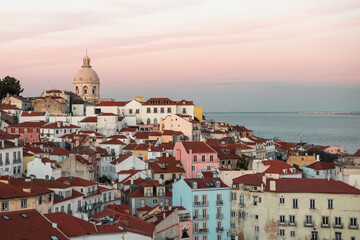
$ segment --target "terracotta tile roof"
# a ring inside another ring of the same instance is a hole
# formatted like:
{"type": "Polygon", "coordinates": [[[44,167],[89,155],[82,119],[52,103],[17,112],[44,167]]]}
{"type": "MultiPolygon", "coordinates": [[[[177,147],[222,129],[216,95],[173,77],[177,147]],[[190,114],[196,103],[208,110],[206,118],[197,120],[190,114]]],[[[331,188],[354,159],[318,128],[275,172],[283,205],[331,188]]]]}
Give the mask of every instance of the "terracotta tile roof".
{"type": "Polygon", "coordinates": [[[96,183],[88,180],[77,177],[61,177],[56,180],[65,184],[67,184],[71,186],[86,186],[84,187],[96,185],[96,183]]]}
{"type": "Polygon", "coordinates": [[[175,105],[194,105],[192,101],[188,101],[184,99],[175,103],[177,104],[175,105]]]}
{"type": "Polygon", "coordinates": [[[175,157],[171,156],[167,157],[163,156],[165,157],[160,157],[155,161],[149,161],[147,162],[150,169],[155,173],[184,173],[185,171],[180,161],[175,160],[175,157]]]}
{"type": "Polygon", "coordinates": [[[24,149],[23,150],[23,157],[27,157],[34,156],[34,155],[28,152],[24,149]]]}
{"type": "Polygon", "coordinates": [[[270,191],[270,181],[276,181],[276,190],[271,192],[306,193],[317,193],[340,194],[360,194],[360,189],[355,188],[343,182],[330,179],[331,180],[325,179],[319,179],[297,178],[284,178],[280,179],[268,179],[266,184],[265,191],[270,191]]]}
{"type": "Polygon", "coordinates": [[[142,105],[176,105],[173,101],[168,98],[150,98],[150,99],[143,103],[142,105]]]}
{"type": "Polygon", "coordinates": [[[126,144],[116,138],[113,138],[109,140],[101,143],[99,144],[103,145],[126,145],[126,144]]]}
{"type": "Polygon", "coordinates": [[[120,163],[132,156],[132,154],[130,153],[128,154],[120,155],[117,159],[112,162],[114,164],[120,163]]]}
{"type": "Polygon", "coordinates": [[[295,168],[291,165],[283,161],[279,160],[265,160],[267,161],[262,161],[262,164],[265,166],[271,166],[265,170],[264,173],[281,174],[297,174],[302,173],[301,171],[295,168]]]}
{"type": "Polygon", "coordinates": [[[47,220],[42,214],[35,210],[24,210],[22,211],[4,212],[0,213],[0,238],[3,239],[50,239],[50,236],[56,236],[58,239],[63,240],[70,239],[58,230],[60,229],[52,227],[52,223],[47,220]],[[7,216],[11,219],[5,220],[3,216],[7,216]],[[20,214],[25,214],[23,216],[20,214]]]}
{"type": "Polygon", "coordinates": [[[119,131],[122,132],[134,132],[138,130],[137,128],[123,128],[119,131]]]}
{"type": "Polygon", "coordinates": [[[99,153],[106,154],[108,154],[107,150],[103,148],[99,147],[96,147],[96,151],[99,153]]]}
{"type": "Polygon", "coordinates": [[[83,157],[79,155],[76,155],[75,157],[76,161],[77,161],[83,164],[90,165],[91,165],[91,163],[83,157]]]}
{"type": "Polygon", "coordinates": [[[36,117],[41,116],[45,116],[46,114],[46,112],[34,111],[23,111],[21,114],[22,117],[31,117],[38,116],[36,117]]]}
{"type": "Polygon", "coordinates": [[[54,163],[56,163],[56,160],[50,160],[50,159],[46,157],[41,159],[42,163],[46,164],[44,163],[51,163],[49,164],[54,163]]]}
{"type": "Polygon", "coordinates": [[[79,134],[84,135],[92,135],[99,136],[103,136],[103,135],[94,131],[79,131],[78,134],[81,135],[79,134]]]}
{"type": "Polygon", "coordinates": [[[35,180],[31,180],[36,184],[42,186],[49,189],[64,189],[72,187],[68,185],[63,183],[56,180],[49,180],[37,179],[33,179],[35,180]]]}
{"type": "Polygon", "coordinates": [[[141,151],[148,151],[148,150],[150,146],[148,144],[144,143],[142,144],[138,144],[134,150],[141,151]]]}
{"type": "Polygon", "coordinates": [[[0,110],[22,110],[10,104],[6,104],[0,103],[0,110]]]}
{"type": "Polygon", "coordinates": [[[45,214],[45,218],[46,217],[51,221],[55,223],[57,223],[59,229],[68,236],[71,237],[86,235],[100,234],[101,232],[105,233],[107,233],[124,232],[114,226],[103,228],[100,233],[98,227],[98,226],[94,224],[81,219],[62,212],[59,212],[55,213],[45,214]]]}
{"type": "Polygon", "coordinates": [[[67,156],[71,154],[72,154],[74,153],[63,148],[58,147],[54,147],[52,153],[51,151],[50,155],[61,156],[65,155],[67,156]]]}
{"type": "Polygon", "coordinates": [[[46,124],[47,124],[47,122],[41,121],[37,122],[24,122],[17,124],[9,126],[9,128],[39,128],[46,124]]]}
{"type": "Polygon", "coordinates": [[[0,139],[5,140],[12,140],[16,138],[14,135],[10,134],[5,131],[0,130],[0,139]]]}
{"type": "Polygon", "coordinates": [[[220,181],[220,188],[227,188],[228,186],[222,182],[223,181],[219,178],[211,178],[206,177],[202,178],[198,178],[184,179],[184,180],[188,185],[191,188],[193,188],[193,182],[197,182],[197,189],[206,188],[215,188],[216,186],[216,181],[220,181]]]}
{"type": "Polygon", "coordinates": [[[121,107],[125,106],[128,102],[129,104],[129,101],[104,101],[106,102],[101,102],[95,105],[95,106],[99,107],[104,106],[116,106],[121,107]]]}
{"type": "Polygon", "coordinates": [[[163,143],[158,146],[159,147],[163,149],[167,149],[167,150],[171,149],[171,151],[174,147],[174,146],[173,142],[169,142],[167,143],[163,143]]]}
{"type": "Polygon", "coordinates": [[[146,139],[146,141],[149,137],[149,135],[153,132],[139,131],[134,135],[134,138],[139,139],[146,139]]]}
{"type": "Polygon", "coordinates": [[[205,143],[203,142],[181,142],[181,143],[184,147],[187,153],[189,153],[190,150],[192,150],[192,153],[218,153],[215,150],[205,143]]]}
{"type": "Polygon", "coordinates": [[[23,189],[17,186],[14,186],[14,185],[1,182],[0,183],[0,199],[21,198],[19,197],[29,197],[34,196],[34,194],[26,192],[23,191],[23,189]]]}
{"type": "Polygon", "coordinates": [[[35,154],[38,154],[45,153],[40,147],[36,147],[28,146],[29,145],[25,146],[25,150],[29,152],[31,152],[35,154]]]}
{"type": "Polygon", "coordinates": [[[113,139],[111,138],[122,139],[127,139],[127,137],[123,135],[113,135],[107,138],[113,139]]]}
{"type": "Polygon", "coordinates": [[[97,117],[95,116],[91,116],[93,117],[87,117],[81,120],[80,122],[83,123],[97,123],[97,117]]]}
{"type": "Polygon", "coordinates": [[[138,144],[134,143],[131,143],[129,144],[124,147],[123,148],[124,152],[126,150],[132,151],[133,150],[135,150],[135,148],[136,148],[138,144]]]}
{"type": "Polygon", "coordinates": [[[333,162],[327,162],[320,161],[313,163],[304,167],[309,168],[311,168],[315,170],[320,170],[335,169],[335,166],[333,162]]]}
{"type": "Polygon", "coordinates": [[[249,174],[243,175],[239,177],[233,179],[233,184],[241,184],[255,186],[261,186],[262,182],[262,177],[266,175],[263,173],[256,173],[254,174],[249,174]]]}
{"type": "Polygon", "coordinates": [[[15,178],[11,177],[8,181],[8,183],[21,189],[21,190],[26,189],[30,191],[29,193],[30,193],[34,195],[41,195],[49,193],[53,192],[52,191],[52,190],[36,184],[36,182],[30,181],[28,181],[23,178],[15,178]]]}
{"type": "Polygon", "coordinates": [[[355,156],[360,156],[360,149],[358,149],[357,152],[354,153],[355,156]]]}
{"type": "Polygon", "coordinates": [[[180,131],[166,130],[164,131],[163,131],[162,135],[183,135],[183,132],[180,131]]]}

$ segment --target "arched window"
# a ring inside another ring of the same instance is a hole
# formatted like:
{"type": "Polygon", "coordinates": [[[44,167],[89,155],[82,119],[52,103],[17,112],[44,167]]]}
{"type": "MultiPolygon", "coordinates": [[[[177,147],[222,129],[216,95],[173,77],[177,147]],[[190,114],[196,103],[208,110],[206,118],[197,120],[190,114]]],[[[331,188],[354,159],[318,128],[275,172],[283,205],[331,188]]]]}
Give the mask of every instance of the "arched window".
{"type": "Polygon", "coordinates": [[[154,124],[157,124],[158,122],[157,118],[154,119],[154,124]]]}
{"type": "Polygon", "coordinates": [[[83,94],[85,94],[85,96],[88,92],[88,88],[85,86],[83,89],[83,94]]]}
{"type": "Polygon", "coordinates": [[[79,94],[79,89],[77,85],[76,88],[76,94],[79,94]]]}
{"type": "Polygon", "coordinates": [[[94,86],[92,92],[93,95],[97,94],[96,93],[96,86],[94,86]]]}
{"type": "Polygon", "coordinates": [[[150,124],[150,119],[148,117],[147,121],[147,124],[150,124]]]}

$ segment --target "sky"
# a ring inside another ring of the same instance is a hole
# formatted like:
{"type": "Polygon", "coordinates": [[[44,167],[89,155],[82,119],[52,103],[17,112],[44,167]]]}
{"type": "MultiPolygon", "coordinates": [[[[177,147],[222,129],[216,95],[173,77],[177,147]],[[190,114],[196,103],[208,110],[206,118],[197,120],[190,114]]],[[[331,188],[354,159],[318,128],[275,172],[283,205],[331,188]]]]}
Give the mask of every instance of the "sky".
{"type": "Polygon", "coordinates": [[[73,90],[73,78],[81,67],[86,48],[93,68],[99,76],[101,84],[101,97],[119,100],[133,100],[136,96],[151,97],[168,97],[174,100],[186,99],[194,101],[195,105],[204,107],[204,112],[219,111],[247,112],[280,111],[360,111],[360,0],[319,0],[315,1],[293,0],[175,0],[90,0],[62,1],[19,0],[2,2],[0,10],[0,79],[8,75],[19,79],[25,89],[23,96],[38,96],[46,89],[56,89],[73,90]]]}

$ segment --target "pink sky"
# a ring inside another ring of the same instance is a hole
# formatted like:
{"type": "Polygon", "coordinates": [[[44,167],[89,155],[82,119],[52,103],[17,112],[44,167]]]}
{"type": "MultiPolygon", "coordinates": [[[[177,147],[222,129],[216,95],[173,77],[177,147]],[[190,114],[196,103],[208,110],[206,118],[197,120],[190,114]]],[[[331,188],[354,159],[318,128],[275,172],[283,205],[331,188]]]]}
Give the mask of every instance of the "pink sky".
{"type": "MultiPolygon", "coordinates": [[[[275,95],[287,94],[289,90],[298,94],[298,86],[307,86],[311,90],[313,85],[319,87],[323,85],[332,89],[323,97],[336,93],[335,89],[343,88],[342,95],[335,100],[342,103],[335,108],[340,109],[360,99],[358,92],[360,86],[360,1],[348,0],[289,1],[281,0],[268,1],[262,0],[251,1],[231,0],[226,1],[216,0],[186,0],[172,1],[166,0],[152,1],[144,0],[110,1],[24,1],[3,2],[0,11],[0,78],[9,75],[20,79],[25,90],[24,96],[38,95],[45,89],[54,88],[72,90],[72,82],[77,70],[81,67],[86,48],[92,60],[91,64],[100,77],[102,97],[112,97],[117,99],[132,98],[140,94],[146,97],[162,95],[177,98],[186,97],[198,102],[211,110],[221,110],[209,95],[218,94],[224,98],[222,104],[235,101],[244,101],[245,97],[241,98],[243,92],[259,92],[259,88],[272,88],[275,95]],[[230,98],[226,92],[240,96],[230,98]],[[183,87],[183,95],[177,91],[183,87]],[[345,96],[351,100],[344,100],[345,96]]],[[[253,105],[253,110],[261,110],[261,105],[253,105]]],[[[269,93],[267,89],[261,89],[262,95],[269,93]]],[[[320,106],[326,107],[326,102],[319,102],[320,106]]],[[[356,109],[357,105],[353,105],[349,109],[356,109]]],[[[230,110],[241,110],[233,106],[230,110]]],[[[289,108],[284,105],[281,109],[285,110],[289,108]]],[[[314,98],[311,102],[321,101],[314,98]]]]}

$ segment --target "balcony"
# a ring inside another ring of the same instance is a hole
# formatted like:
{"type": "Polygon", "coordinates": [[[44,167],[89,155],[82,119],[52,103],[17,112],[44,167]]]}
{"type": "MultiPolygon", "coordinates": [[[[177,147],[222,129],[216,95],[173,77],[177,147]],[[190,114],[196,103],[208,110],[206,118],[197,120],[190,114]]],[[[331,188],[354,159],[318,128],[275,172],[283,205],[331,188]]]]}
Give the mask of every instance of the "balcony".
{"type": "Polygon", "coordinates": [[[297,222],[296,221],[292,222],[289,221],[288,225],[291,226],[297,226],[297,222]]]}
{"type": "Polygon", "coordinates": [[[196,220],[205,220],[209,218],[209,217],[208,213],[207,215],[203,216],[205,215],[199,216],[201,215],[193,215],[193,219],[196,220]]]}
{"type": "Polygon", "coordinates": [[[223,214],[217,214],[216,217],[218,219],[222,219],[223,218],[223,214]]]}
{"type": "Polygon", "coordinates": [[[286,226],[287,225],[287,221],[282,221],[278,220],[278,226],[286,226]]]}
{"type": "Polygon", "coordinates": [[[312,227],[315,225],[313,224],[315,223],[311,222],[304,221],[304,227],[312,227]]]}
{"type": "Polygon", "coordinates": [[[349,222],[348,228],[351,229],[359,229],[359,228],[358,224],[353,225],[350,223],[349,222]]]}
{"type": "Polygon", "coordinates": [[[92,191],[88,191],[87,193],[87,196],[92,196],[98,193],[98,191],[96,190],[92,191]]]}
{"type": "Polygon", "coordinates": [[[341,223],[333,223],[333,228],[343,228],[343,224],[341,223]]]}
{"type": "Polygon", "coordinates": [[[204,202],[194,202],[194,206],[207,206],[208,205],[208,201],[204,202]]]}
{"type": "Polygon", "coordinates": [[[330,228],[330,224],[322,223],[321,226],[323,228],[330,228]]]}
{"type": "Polygon", "coordinates": [[[183,216],[179,216],[179,222],[191,221],[191,216],[190,215],[187,215],[183,216]]]}
{"type": "Polygon", "coordinates": [[[192,231],[196,234],[207,233],[209,232],[209,229],[207,228],[203,228],[205,229],[194,229],[194,231],[192,231]]]}
{"type": "Polygon", "coordinates": [[[217,227],[216,230],[218,232],[223,232],[224,228],[223,230],[223,227],[217,227]]]}
{"type": "Polygon", "coordinates": [[[219,205],[217,206],[222,205],[223,205],[223,200],[217,200],[216,205],[219,205]]]}

